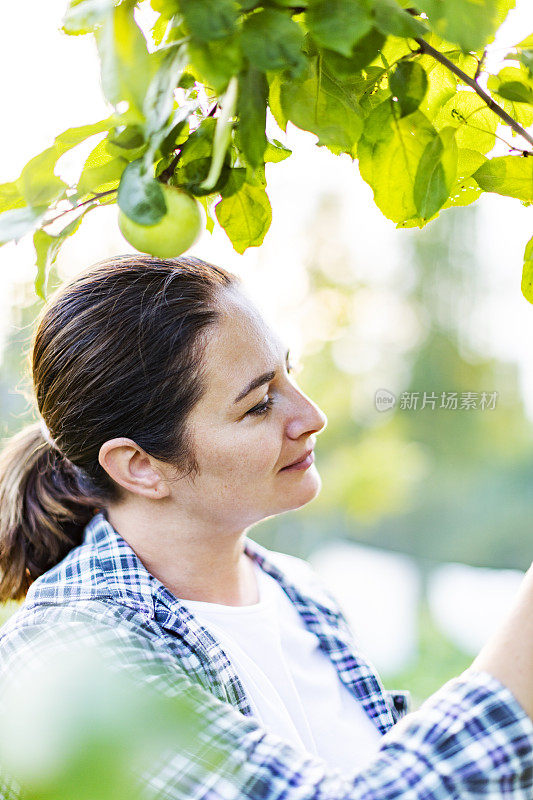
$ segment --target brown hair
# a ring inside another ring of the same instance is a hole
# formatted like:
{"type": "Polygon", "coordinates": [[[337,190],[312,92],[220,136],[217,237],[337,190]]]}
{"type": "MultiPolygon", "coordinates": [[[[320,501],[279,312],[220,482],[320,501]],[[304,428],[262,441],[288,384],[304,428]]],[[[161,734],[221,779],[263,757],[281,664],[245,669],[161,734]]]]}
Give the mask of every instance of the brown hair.
{"type": "Polygon", "coordinates": [[[0,601],[23,598],[33,580],[59,562],[71,549],[82,542],[84,527],[98,509],[122,497],[122,491],[97,461],[101,444],[110,439],[121,436],[133,439],[145,452],[190,474],[198,471],[186,426],[187,415],[205,391],[201,369],[207,329],[218,320],[217,300],[221,289],[239,283],[237,276],[191,256],[163,260],[141,255],[116,257],[94,265],[59,289],[50,299],[38,319],[31,350],[33,384],[38,408],[53,441],[47,441],[40,424],[34,422],[9,440],[0,456],[0,601]]]}

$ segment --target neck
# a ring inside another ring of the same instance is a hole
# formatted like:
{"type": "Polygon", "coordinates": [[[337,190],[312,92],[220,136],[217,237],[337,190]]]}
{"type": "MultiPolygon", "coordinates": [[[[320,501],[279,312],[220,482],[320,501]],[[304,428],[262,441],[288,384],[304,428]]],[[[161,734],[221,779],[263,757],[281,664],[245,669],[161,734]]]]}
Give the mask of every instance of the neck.
{"type": "Polygon", "coordinates": [[[131,547],[149,572],[163,584],[175,597],[186,600],[195,600],[231,606],[243,606],[255,604],[260,599],[252,561],[246,554],[244,548],[246,529],[230,530],[181,516],[171,507],[166,512],[158,502],[158,512],[154,513],[153,503],[150,508],[133,504],[108,507],[106,516],[113,527],[131,547]]]}

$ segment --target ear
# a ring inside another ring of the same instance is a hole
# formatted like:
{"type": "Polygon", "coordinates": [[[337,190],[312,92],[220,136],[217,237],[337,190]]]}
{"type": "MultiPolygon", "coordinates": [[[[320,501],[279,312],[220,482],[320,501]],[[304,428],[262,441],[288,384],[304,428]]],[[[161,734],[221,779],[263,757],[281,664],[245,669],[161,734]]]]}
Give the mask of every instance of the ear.
{"type": "Polygon", "coordinates": [[[149,499],[159,499],[169,496],[170,490],[162,472],[157,466],[157,460],[145,453],[133,440],[123,437],[105,441],[99,452],[99,463],[112,479],[126,490],[149,499]]]}

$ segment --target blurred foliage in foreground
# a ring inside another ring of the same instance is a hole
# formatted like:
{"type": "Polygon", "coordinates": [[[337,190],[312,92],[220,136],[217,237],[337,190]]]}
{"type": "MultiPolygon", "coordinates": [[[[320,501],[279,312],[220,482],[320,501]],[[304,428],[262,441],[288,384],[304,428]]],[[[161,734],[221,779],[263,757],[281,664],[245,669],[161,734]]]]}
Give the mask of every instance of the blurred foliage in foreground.
{"type": "Polygon", "coordinates": [[[141,796],[139,790],[164,772],[170,758],[177,753],[190,753],[193,760],[197,748],[201,746],[201,762],[207,774],[215,768],[221,755],[217,739],[209,734],[207,748],[202,733],[208,724],[197,711],[194,699],[180,683],[179,677],[151,648],[150,643],[130,634],[127,627],[100,623],[86,619],[62,623],[61,628],[27,627],[24,641],[33,656],[29,659],[19,648],[15,655],[6,648],[0,671],[0,796],[6,800],[21,796],[26,800],[72,800],[75,791],[76,800],[130,800],[141,796]]]}

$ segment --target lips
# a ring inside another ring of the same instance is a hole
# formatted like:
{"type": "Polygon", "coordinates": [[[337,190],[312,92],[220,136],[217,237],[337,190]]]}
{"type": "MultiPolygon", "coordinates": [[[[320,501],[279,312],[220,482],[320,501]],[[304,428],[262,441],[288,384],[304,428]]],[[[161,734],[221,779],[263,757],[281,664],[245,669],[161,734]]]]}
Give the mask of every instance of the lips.
{"type": "Polygon", "coordinates": [[[304,454],[299,457],[294,461],[282,468],[282,469],[286,469],[290,467],[294,466],[306,460],[307,457],[312,453],[314,448],[312,448],[307,450],[304,454]]]}

